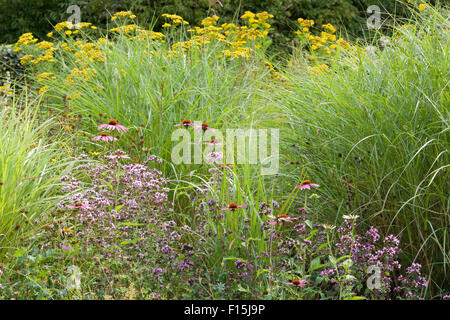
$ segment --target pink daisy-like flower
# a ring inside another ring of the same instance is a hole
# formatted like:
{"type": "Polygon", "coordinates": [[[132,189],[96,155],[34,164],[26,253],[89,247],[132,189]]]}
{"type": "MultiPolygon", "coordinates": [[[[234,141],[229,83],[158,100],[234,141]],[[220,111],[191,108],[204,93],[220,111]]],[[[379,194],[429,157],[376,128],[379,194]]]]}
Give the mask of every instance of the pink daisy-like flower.
{"type": "Polygon", "coordinates": [[[298,219],[299,218],[294,218],[290,217],[285,214],[281,214],[280,216],[276,217],[272,215],[268,215],[269,218],[273,220],[269,220],[268,223],[274,225],[278,223],[280,225],[282,225],[283,222],[292,222],[298,219]]]}
{"type": "Polygon", "coordinates": [[[236,203],[232,203],[230,204],[226,207],[220,210],[222,211],[227,210],[231,210],[233,211],[238,209],[239,208],[245,208],[248,206],[244,205],[238,206],[236,203]]]}
{"type": "Polygon", "coordinates": [[[70,247],[66,246],[62,244],[61,243],[60,247],[65,250],[70,250],[70,247]]]}
{"type": "Polygon", "coordinates": [[[118,153],[114,154],[111,155],[105,157],[107,158],[110,159],[122,158],[120,159],[129,159],[131,158],[127,155],[122,153],[118,153]]]}
{"type": "Polygon", "coordinates": [[[181,122],[183,123],[173,125],[176,127],[182,126],[186,128],[190,128],[188,127],[193,126],[195,125],[191,122],[191,120],[186,119],[181,122]]]}
{"type": "Polygon", "coordinates": [[[110,141],[114,141],[118,139],[117,138],[110,136],[106,133],[102,132],[99,136],[94,137],[93,140],[96,141],[101,140],[106,142],[110,141]]]}
{"type": "Polygon", "coordinates": [[[203,132],[206,132],[207,130],[214,131],[212,132],[216,131],[216,130],[210,127],[209,127],[208,123],[203,123],[199,126],[195,126],[196,130],[203,130],[203,132]]]}
{"type": "Polygon", "coordinates": [[[104,128],[110,130],[116,130],[119,132],[124,132],[124,133],[128,131],[128,128],[118,124],[119,122],[119,121],[115,119],[111,119],[108,124],[103,124],[98,127],[98,130],[100,130],[104,128]]]}
{"type": "Polygon", "coordinates": [[[294,280],[286,284],[302,288],[305,287],[308,281],[309,280],[294,280]]]}
{"type": "Polygon", "coordinates": [[[81,209],[86,210],[90,209],[89,205],[86,203],[81,202],[77,202],[73,205],[66,206],[68,207],[66,208],[75,209],[81,209]]]}
{"type": "Polygon", "coordinates": [[[299,189],[302,190],[306,189],[310,190],[312,186],[313,187],[320,187],[320,185],[312,183],[311,182],[310,180],[304,180],[301,185],[296,186],[295,189],[299,189]]]}

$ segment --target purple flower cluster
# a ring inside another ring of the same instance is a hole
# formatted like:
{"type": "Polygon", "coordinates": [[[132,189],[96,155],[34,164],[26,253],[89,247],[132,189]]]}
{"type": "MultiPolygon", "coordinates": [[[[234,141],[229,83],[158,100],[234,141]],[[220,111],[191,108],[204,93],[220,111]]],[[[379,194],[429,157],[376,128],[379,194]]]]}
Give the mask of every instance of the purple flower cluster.
{"type": "MultiPolygon", "coordinates": [[[[350,255],[353,263],[352,268],[353,274],[366,290],[360,293],[367,297],[374,298],[383,298],[387,299],[392,298],[419,298],[421,291],[427,287],[427,280],[420,274],[421,264],[414,263],[406,269],[406,275],[401,275],[402,267],[398,257],[401,252],[399,239],[393,235],[388,235],[381,242],[381,237],[377,229],[372,227],[362,236],[353,234],[351,229],[357,227],[356,223],[353,224],[346,220],[344,226],[337,229],[337,234],[338,239],[334,245],[336,249],[335,255],[339,256],[350,255]],[[371,290],[365,287],[368,276],[367,270],[371,267],[376,267],[380,272],[380,288],[376,288],[371,290]]],[[[336,270],[332,268],[321,271],[321,275],[328,278],[331,283],[336,283],[336,270]]],[[[341,264],[338,270],[340,274],[344,274],[345,271],[341,264]]]]}

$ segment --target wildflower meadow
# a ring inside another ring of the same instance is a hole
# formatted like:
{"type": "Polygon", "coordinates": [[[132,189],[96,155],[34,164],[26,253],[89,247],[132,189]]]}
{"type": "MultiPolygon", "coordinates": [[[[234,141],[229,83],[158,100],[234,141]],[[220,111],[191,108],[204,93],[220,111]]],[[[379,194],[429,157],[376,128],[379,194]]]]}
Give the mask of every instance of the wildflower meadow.
{"type": "Polygon", "coordinates": [[[449,7],[444,2],[398,1],[408,16],[394,19],[365,38],[349,36],[342,27],[329,23],[319,23],[309,17],[292,17],[292,40],[279,50],[274,50],[274,14],[245,8],[230,21],[221,19],[222,1],[211,2],[200,23],[194,24],[175,12],[155,12],[154,21],[137,23],[139,14],[129,10],[108,13],[105,26],[82,20],[83,15],[57,23],[44,38],[27,31],[13,43],[0,46],[9,64],[0,77],[0,299],[93,300],[143,299],[150,300],[441,300],[450,299],[450,179],[449,175],[450,49],[449,7]]]}

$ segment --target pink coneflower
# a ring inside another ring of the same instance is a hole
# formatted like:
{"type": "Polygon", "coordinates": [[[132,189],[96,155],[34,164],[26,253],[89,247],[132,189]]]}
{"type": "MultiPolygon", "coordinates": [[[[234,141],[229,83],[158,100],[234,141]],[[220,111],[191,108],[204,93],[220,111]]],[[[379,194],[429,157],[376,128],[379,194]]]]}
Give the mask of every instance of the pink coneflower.
{"type": "Polygon", "coordinates": [[[109,130],[116,130],[119,132],[127,132],[128,128],[118,124],[119,122],[119,121],[115,119],[111,119],[108,124],[103,124],[98,127],[98,130],[105,128],[109,130]]]}
{"type": "Polygon", "coordinates": [[[232,203],[230,204],[226,207],[220,210],[222,211],[227,210],[231,210],[233,211],[238,209],[239,208],[245,208],[248,206],[244,205],[238,206],[236,203],[232,203]]]}
{"type": "Polygon", "coordinates": [[[117,138],[110,136],[106,133],[102,132],[99,136],[94,137],[93,140],[96,141],[101,140],[106,142],[109,141],[113,141],[117,140],[117,138]]]}
{"type": "Polygon", "coordinates": [[[189,128],[190,126],[194,126],[191,121],[191,120],[186,119],[181,122],[183,123],[173,125],[176,127],[183,126],[186,128],[189,128]]]}
{"type": "Polygon", "coordinates": [[[70,247],[66,246],[62,244],[61,243],[60,247],[65,250],[70,250],[70,247]]]}
{"type": "Polygon", "coordinates": [[[209,127],[208,123],[203,123],[199,126],[196,126],[196,130],[200,130],[200,129],[204,131],[202,132],[207,132],[205,131],[210,130],[214,132],[216,130],[214,129],[210,127],[209,127]]]}
{"type": "Polygon", "coordinates": [[[208,146],[215,145],[213,146],[218,145],[222,145],[222,143],[216,141],[216,139],[213,139],[209,142],[203,143],[206,145],[210,145],[208,146]]]}
{"type": "Polygon", "coordinates": [[[294,280],[286,284],[302,288],[305,287],[308,281],[309,280],[294,280]]]}
{"type": "Polygon", "coordinates": [[[68,207],[66,208],[75,209],[81,209],[85,210],[90,209],[89,205],[86,203],[81,202],[77,202],[73,205],[66,206],[68,207]]]}
{"type": "Polygon", "coordinates": [[[278,224],[282,225],[283,222],[291,222],[298,219],[299,218],[294,218],[290,217],[285,214],[282,214],[277,217],[276,217],[272,215],[268,215],[269,218],[273,220],[269,220],[268,223],[274,225],[278,223],[278,224]]]}
{"type": "Polygon", "coordinates": [[[107,158],[110,159],[122,158],[120,159],[129,159],[131,158],[127,155],[122,153],[118,153],[114,154],[111,155],[105,157],[107,158]]]}
{"type": "Polygon", "coordinates": [[[312,186],[313,187],[320,187],[320,185],[312,183],[311,182],[310,180],[304,180],[301,185],[296,186],[295,189],[299,189],[302,190],[306,189],[310,190],[312,186]]]}

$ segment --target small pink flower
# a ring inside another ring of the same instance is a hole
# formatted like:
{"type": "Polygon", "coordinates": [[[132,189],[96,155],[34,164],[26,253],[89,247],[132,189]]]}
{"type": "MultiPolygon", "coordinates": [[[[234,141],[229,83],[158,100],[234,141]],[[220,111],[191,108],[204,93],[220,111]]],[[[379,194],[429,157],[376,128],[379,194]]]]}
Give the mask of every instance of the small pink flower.
{"type": "Polygon", "coordinates": [[[182,123],[173,125],[176,127],[183,126],[186,128],[191,127],[189,126],[194,126],[191,121],[192,120],[185,119],[187,120],[183,120],[182,123]]]}
{"type": "Polygon", "coordinates": [[[207,171],[210,172],[210,173],[225,169],[230,169],[234,166],[230,164],[226,164],[224,165],[220,165],[222,166],[212,168],[207,171]]]}
{"type": "Polygon", "coordinates": [[[101,133],[100,135],[93,138],[94,142],[95,141],[101,140],[106,142],[110,141],[114,141],[118,139],[117,138],[110,136],[106,133],[101,133]]]}
{"type": "Polygon", "coordinates": [[[220,210],[221,211],[227,210],[231,210],[233,211],[238,209],[239,208],[245,208],[248,206],[244,205],[239,206],[235,203],[232,203],[230,204],[226,207],[220,210]]]}
{"type": "Polygon", "coordinates": [[[61,243],[60,247],[65,250],[70,250],[70,247],[66,246],[62,244],[61,243]]]}
{"type": "Polygon", "coordinates": [[[108,124],[103,124],[98,127],[98,130],[105,128],[109,130],[116,130],[119,132],[124,132],[124,133],[128,131],[128,128],[118,124],[119,123],[118,120],[114,119],[111,119],[108,124]]]}
{"type": "Polygon", "coordinates": [[[295,189],[299,189],[302,190],[306,189],[310,190],[312,186],[313,187],[320,187],[320,185],[312,183],[311,182],[310,180],[304,180],[301,185],[296,186],[295,189]]]}
{"type": "Polygon", "coordinates": [[[269,215],[268,217],[273,220],[266,221],[270,224],[274,225],[278,223],[280,225],[282,225],[284,221],[285,222],[292,222],[298,219],[299,218],[294,218],[290,217],[285,214],[281,214],[280,216],[276,217],[272,215],[269,215]]]}
{"type": "Polygon", "coordinates": [[[203,132],[207,132],[205,131],[209,130],[213,132],[216,131],[216,130],[210,127],[209,127],[208,123],[203,123],[199,126],[195,126],[196,130],[203,130],[203,132]]]}
{"type": "Polygon", "coordinates": [[[309,280],[294,280],[286,284],[302,288],[305,287],[308,281],[309,280]]]}
{"type": "Polygon", "coordinates": [[[73,205],[67,206],[67,208],[74,209],[81,209],[86,210],[90,209],[89,205],[86,203],[81,202],[77,202],[73,205]]]}
{"type": "Polygon", "coordinates": [[[118,153],[114,154],[111,155],[105,157],[107,158],[110,159],[122,158],[120,159],[129,159],[131,158],[127,155],[122,153],[118,153]]]}

